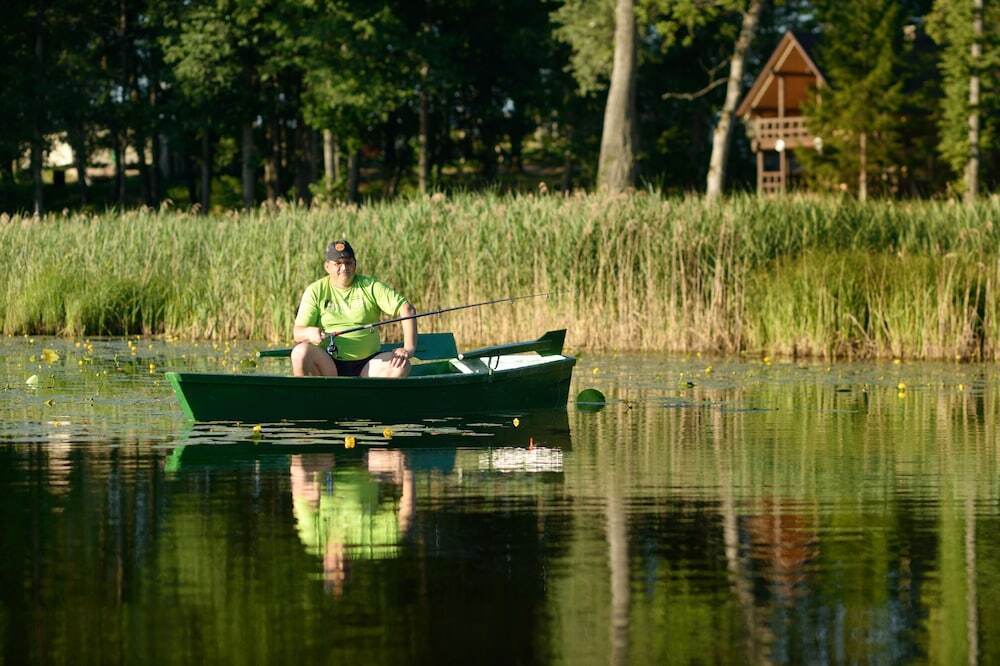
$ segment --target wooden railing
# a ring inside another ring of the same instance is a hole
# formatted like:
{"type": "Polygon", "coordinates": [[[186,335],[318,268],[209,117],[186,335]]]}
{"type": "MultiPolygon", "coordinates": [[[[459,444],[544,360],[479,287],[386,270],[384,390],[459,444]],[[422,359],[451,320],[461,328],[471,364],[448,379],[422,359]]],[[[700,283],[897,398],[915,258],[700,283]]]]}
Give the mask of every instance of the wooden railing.
{"type": "Polygon", "coordinates": [[[814,138],[809,132],[806,126],[806,119],[801,116],[791,116],[782,118],[771,117],[757,118],[753,121],[753,141],[755,150],[774,150],[779,139],[783,140],[785,148],[807,147],[812,148],[814,144],[814,138]]]}
{"type": "Polygon", "coordinates": [[[783,189],[782,184],[781,171],[776,171],[770,172],[766,171],[759,174],[759,193],[764,194],[774,194],[781,193],[783,189]]]}

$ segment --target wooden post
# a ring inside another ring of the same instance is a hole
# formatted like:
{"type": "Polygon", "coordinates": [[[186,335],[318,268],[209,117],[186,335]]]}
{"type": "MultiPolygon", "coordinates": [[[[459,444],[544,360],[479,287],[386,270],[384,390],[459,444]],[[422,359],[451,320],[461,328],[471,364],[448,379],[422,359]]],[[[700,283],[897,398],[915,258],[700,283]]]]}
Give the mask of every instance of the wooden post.
{"type": "Polygon", "coordinates": [[[762,150],[758,149],[756,153],[757,163],[757,190],[758,194],[763,194],[763,180],[764,158],[762,150]]]}
{"type": "Polygon", "coordinates": [[[780,75],[777,77],[778,85],[778,141],[781,148],[779,151],[779,171],[780,191],[783,195],[786,191],[787,163],[784,143],[785,123],[785,90],[784,77],[780,75]]]}

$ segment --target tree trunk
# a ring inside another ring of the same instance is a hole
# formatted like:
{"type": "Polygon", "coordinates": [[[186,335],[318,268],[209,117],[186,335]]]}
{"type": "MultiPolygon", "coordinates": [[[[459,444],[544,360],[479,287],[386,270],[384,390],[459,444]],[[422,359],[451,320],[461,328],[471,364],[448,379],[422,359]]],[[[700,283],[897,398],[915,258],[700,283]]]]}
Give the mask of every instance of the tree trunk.
{"type": "Polygon", "coordinates": [[[144,134],[141,130],[137,129],[135,135],[134,149],[137,155],[139,174],[141,197],[144,203],[149,206],[153,205],[149,180],[149,172],[146,161],[146,142],[144,134]]]}
{"type": "Polygon", "coordinates": [[[310,170],[310,130],[299,118],[293,137],[293,157],[295,164],[295,177],[294,182],[296,203],[300,205],[308,205],[311,201],[311,193],[309,186],[311,179],[310,170]]]}
{"type": "Polygon", "coordinates": [[[246,121],[242,128],[241,172],[242,188],[242,201],[244,209],[252,209],[255,203],[255,171],[256,152],[254,142],[254,131],[252,121],[246,121]]]}
{"type": "MultiPolygon", "coordinates": [[[[43,179],[42,181],[43,141],[42,115],[46,105],[42,98],[44,86],[39,81],[34,87],[34,107],[32,115],[32,132],[30,146],[30,164],[33,182],[34,213],[41,216],[45,212],[43,179]]],[[[34,61],[35,76],[44,79],[44,47],[43,36],[44,28],[43,23],[45,6],[42,2],[36,8],[35,20],[34,61]]]]}
{"type": "Polygon", "coordinates": [[[77,181],[81,205],[86,205],[88,202],[88,183],[86,171],[88,159],[88,152],[86,146],[85,134],[84,130],[77,129],[70,133],[71,148],[73,153],[73,161],[77,176],[77,181]]]}
{"type": "Polygon", "coordinates": [[[359,199],[360,171],[361,153],[360,149],[353,151],[348,160],[347,197],[349,202],[354,203],[358,203],[359,199]]]}
{"type": "Polygon", "coordinates": [[[383,141],[383,176],[385,184],[384,191],[386,197],[391,198],[395,196],[399,178],[398,173],[400,168],[397,147],[398,124],[396,114],[390,113],[385,126],[383,141]]]}
{"type": "MultiPolygon", "coordinates": [[[[158,121],[153,120],[148,128],[150,133],[149,140],[151,153],[150,157],[149,176],[150,198],[154,207],[159,207],[162,198],[161,167],[161,145],[158,121]]],[[[154,78],[150,83],[148,101],[152,118],[157,118],[159,114],[158,107],[158,99],[159,81],[154,78]]]]}
{"type": "Polygon", "coordinates": [[[342,164],[341,145],[338,138],[334,137],[333,152],[333,172],[334,180],[338,182],[342,179],[342,164]]]}
{"type": "Polygon", "coordinates": [[[175,157],[174,152],[171,148],[170,140],[166,135],[157,133],[158,144],[154,142],[154,150],[157,150],[157,144],[160,153],[159,162],[161,174],[164,179],[168,180],[172,179],[175,172],[175,157]]]}
{"type": "Polygon", "coordinates": [[[188,193],[188,201],[191,206],[195,206],[198,202],[197,181],[195,170],[194,159],[189,150],[191,143],[187,140],[183,145],[183,149],[174,151],[178,154],[179,161],[183,169],[183,175],[188,193]]]}
{"type": "Polygon", "coordinates": [[[571,150],[567,149],[564,153],[564,165],[560,188],[564,194],[568,194],[572,188],[573,160],[573,154],[571,150]]]}
{"type": "Polygon", "coordinates": [[[322,133],[323,137],[323,151],[324,173],[324,179],[326,187],[330,189],[337,180],[336,167],[336,152],[334,136],[332,130],[324,129],[322,133]]]}
{"type": "Polygon", "coordinates": [[[30,147],[30,161],[33,183],[33,193],[34,211],[35,215],[43,215],[45,211],[44,199],[43,174],[42,164],[43,158],[43,150],[41,134],[38,130],[36,121],[30,147]]]}
{"type": "Polygon", "coordinates": [[[159,206],[163,197],[162,179],[163,175],[162,170],[163,159],[162,152],[161,135],[154,130],[151,140],[150,190],[154,205],[159,206]]]}
{"type": "Polygon", "coordinates": [[[265,160],[264,173],[266,196],[268,202],[274,203],[279,195],[280,189],[279,176],[280,144],[279,133],[276,121],[273,120],[267,124],[267,156],[265,160]]]}
{"type": "Polygon", "coordinates": [[[614,63],[604,117],[597,181],[598,189],[618,192],[634,186],[636,171],[636,54],[635,37],[636,33],[633,0],[617,0],[615,16],[615,34],[614,63]]]}
{"type": "Polygon", "coordinates": [[[115,195],[117,204],[121,207],[124,207],[126,198],[126,160],[124,144],[121,134],[115,129],[113,132],[113,149],[115,164],[115,195]]]}
{"type": "Polygon", "coordinates": [[[859,156],[858,195],[859,201],[864,202],[867,200],[867,158],[866,151],[867,133],[861,132],[859,140],[859,156]]]}
{"type": "Polygon", "coordinates": [[[731,61],[725,101],[721,111],[719,120],[713,132],[712,149],[706,187],[706,196],[708,200],[714,200],[721,196],[725,183],[729,149],[731,140],[733,115],[739,101],[746,54],[755,35],[757,23],[765,0],[750,0],[750,6],[743,16],[741,32],[737,40],[731,61]]]}
{"type": "Polygon", "coordinates": [[[324,157],[321,134],[312,128],[308,128],[309,168],[309,180],[310,184],[319,181],[323,172],[321,166],[324,157]]]}
{"type": "Polygon", "coordinates": [[[983,26],[982,18],[983,10],[983,0],[973,0],[973,39],[970,51],[970,58],[971,74],[969,82],[969,106],[968,131],[969,155],[965,171],[965,202],[970,204],[974,202],[978,194],[978,186],[980,127],[979,105],[980,101],[980,79],[978,72],[981,65],[981,57],[983,26]]]}
{"type": "Polygon", "coordinates": [[[418,186],[421,194],[426,194],[428,190],[430,177],[429,147],[429,95],[423,86],[420,91],[419,112],[419,137],[418,174],[418,186]]]}
{"type": "Polygon", "coordinates": [[[288,193],[292,182],[290,179],[294,172],[292,168],[294,164],[294,139],[289,139],[289,129],[285,123],[280,123],[277,129],[277,176],[279,196],[283,196],[288,193]]]}
{"type": "Polygon", "coordinates": [[[212,150],[210,132],[209,128],[204,128],[201,134],[201,174],[200,205],[202,214],[208,214],[211,203],[212,156],[212,150]]]}
{"type": "MultiPolygon", "coordinates": [[[[130,59],[130,40],[128,34],[128,13],[126,0],[118,0],[118,33],[119,57],[120,77],[119,83],[123,94],[131,89],[129,77],[131,72],[130,59]]],[[[127,121],[123,119],[119,134],[115,136],[116,146],[116,167],[116,184],[118,188],[118,202],[121,207],[125,207],[126,195],[127,163],[128,129],[127,121]]]]}

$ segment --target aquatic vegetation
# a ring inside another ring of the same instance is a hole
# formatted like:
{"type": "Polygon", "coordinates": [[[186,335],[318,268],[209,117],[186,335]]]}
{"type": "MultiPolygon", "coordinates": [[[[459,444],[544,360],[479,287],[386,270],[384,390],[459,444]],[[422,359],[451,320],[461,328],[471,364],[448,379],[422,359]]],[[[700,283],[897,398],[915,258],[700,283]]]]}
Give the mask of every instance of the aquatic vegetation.
{"type": "Polygon", "coordinates": [[[6,267],[6,284],[0,288],[0,330],[7,334],[162,334],[173,339],[288,339],[302,287],[321,274],[321,250],[331,237],[350,237],[358,250],[361,270],[390,282],[423,310],[546,290],[558,295],[423,320],[423,330],[453,330],[464,345],[520,338],[524,331],[568,327],[571,348],[733,353],[744,351],[763,356],[995,359],[999,356],[1000,199],[985,200],[971,208],[940,202],[859,202],[825,197],[735,197],[713,206],[700,198],[638,193],[631,196],[545,196],[461,195],[445,198],[417,198],[357,207],[259,209],[237,215],[205,216],[182,212],[132,211],[118,214],[14,219],[0,227],[0,263],[6,267]]]}

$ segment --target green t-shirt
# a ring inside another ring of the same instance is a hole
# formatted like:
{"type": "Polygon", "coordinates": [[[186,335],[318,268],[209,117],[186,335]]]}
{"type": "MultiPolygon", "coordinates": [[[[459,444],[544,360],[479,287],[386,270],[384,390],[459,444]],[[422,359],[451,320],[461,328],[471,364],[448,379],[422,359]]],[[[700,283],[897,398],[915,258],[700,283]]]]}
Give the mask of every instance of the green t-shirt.
{"type": "MultiPolygon", "coordinates": [[[[295,326],[319,326],[325,331],[336,331],[377,322],[381,313],[395,317],[406,300],[389,286],[369,276],[356,275],[350,287],[343,289],[333,287],[328,276],[320,279],[309,285],[304,292],[295,321],[295,326]]],[[[341,360],[354,360],[363,359],[379,352],[381,342],[376,328],[347,334],[336,337],[337,358],[341,360]]]]}

